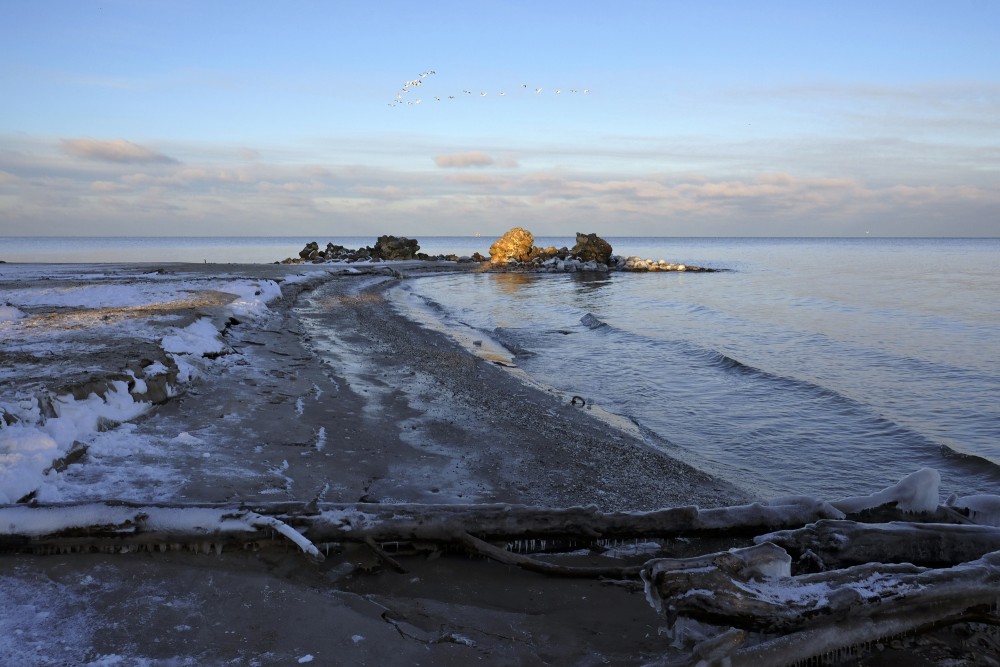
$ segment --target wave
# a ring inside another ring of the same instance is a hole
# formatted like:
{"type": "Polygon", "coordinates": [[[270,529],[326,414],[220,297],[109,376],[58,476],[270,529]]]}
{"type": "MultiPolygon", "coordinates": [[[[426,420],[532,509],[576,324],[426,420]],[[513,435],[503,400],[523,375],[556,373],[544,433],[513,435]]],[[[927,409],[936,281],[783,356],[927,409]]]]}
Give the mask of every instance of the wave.
{"type": "Polygon", "coordinates": [[[953,443],[947,442],[877,412],[873,406],[828,386],[806,379],[787,375],[753,365],[723,352],[688,341],[657,339],[616,327],[587,312],[579,321],[585,328],[597,334],[621,339],[620,349],[643,349],[647,360],[659,357],[669,366],[693,361],[695,370],[716,371],[747,379],[750,384],[743,388],[727,389],[748,400],[749,395],[770,396],[775,403],[787,404],[808,413],[802,415],[802,420],[814,419],[828,413],[834,421],[844,420],[845,438],[852,437],[861,440],[875,438],[905,446],[906,450],[932,464],[934,460],[946,459],[949,467],[959,468],[968,473],[978,473],[992,479],[1000,480],[1000,462],[953,443]]]}

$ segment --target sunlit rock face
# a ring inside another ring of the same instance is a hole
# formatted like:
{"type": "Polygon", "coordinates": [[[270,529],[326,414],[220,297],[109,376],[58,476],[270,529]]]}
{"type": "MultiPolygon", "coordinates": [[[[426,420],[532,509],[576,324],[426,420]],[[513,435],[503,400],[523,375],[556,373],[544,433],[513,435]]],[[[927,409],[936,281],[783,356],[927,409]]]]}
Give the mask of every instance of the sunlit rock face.
{"type": "Polygon", "coordinates": [[[491,245],[489,251],[491,264],[507,263],[512,260],[519,262],[528,262],[531,258],[534,239],[532,233],[518,226],[508,231],[499,239],[491,245]]]}
{"type": "Polygon", "coordinates": [[[605,240],[599,237],[596,233],[584,234],[576,232],[576,243],[570,252],[572,256],[576,257],[584,262],[595,262],[606,265],[608,264],[612,253],[612,246],[605,240]]]}

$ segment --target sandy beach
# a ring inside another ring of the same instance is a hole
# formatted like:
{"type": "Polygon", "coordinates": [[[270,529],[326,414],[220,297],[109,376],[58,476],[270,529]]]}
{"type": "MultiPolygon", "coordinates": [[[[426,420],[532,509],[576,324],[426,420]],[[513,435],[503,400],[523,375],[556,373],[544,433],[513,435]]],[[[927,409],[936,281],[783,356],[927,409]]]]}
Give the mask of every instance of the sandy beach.
{"type": "MultiPolygon", "coordinates": [[[[719,506],[747,500],[741,491],[649,448],[633,435],[601,420],[563,394],[524,384],[512,370],[465,350],[442,334],[419,327],[396,312],[384,299],[384,289],[399,280],[398,271],[302,267],[298,281],[284,281],[290,268],[270,265],[101,266],[93,284],[233,279],[281,281],[282,295],[262,318],[236,324],[223,307],[232,297],[210,289],[187,292],[186,301],[127,308],[37,308],[26,315],[59,343],[50,345],[44,362],[10,338],[2,352],[11,363],[3,379],[4,395],[45,391],[82,393],[127,368],[168,359],[156,340],[110,335],[87,323],[152,319],[165,335],[207,315],[223,330],[227,353],[197,361],[202,367],[174,396],[134,419],[100,434],[85,458],[67,467],[55,484],[64,500],[121,498],[153,502],[240,502],[320,499],[327,502],[510,503],[556,507],[592,504],[606,510],[642,510],[684,505],[719,506]],[[127,447],[128,441],[164,446],[127,447]]],[[[0,595],[9,611],[2,621],[4,653],[44,664],[471,664],[640,664],[666,656],[670,643],[657,633],[662,622],[639,590],[592,581],[556,579],[455,552],[404,559],[405,574],[384,567],[368,548],[335,549],[321,565],[284,546],[218,554],[6,555],[0,595]]],[[[87,285],[87,272],[48,276],[40,269],[16,277],[17,288],[87,285]]]]}

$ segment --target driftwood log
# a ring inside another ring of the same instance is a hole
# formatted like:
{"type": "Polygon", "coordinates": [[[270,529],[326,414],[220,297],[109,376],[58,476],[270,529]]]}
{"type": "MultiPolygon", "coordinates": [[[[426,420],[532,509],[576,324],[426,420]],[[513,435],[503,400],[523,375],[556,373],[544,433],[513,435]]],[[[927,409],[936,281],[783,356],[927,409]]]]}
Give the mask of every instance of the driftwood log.
{"type": "Polygon", "coordinates": [[[894,522],[869,524],[844,520],[821,520],[798,529],[775,532],[753,538],[757,544],[768,543],[780,546],[794,558],[799,559],[807,569],[811,563],[821,564],[826,569],[877,562],[886,563],[908,563],[932,567],[951,566],[978,559],[988,553],[1000,550],[1000,528],[990,526],[907,522],[894,522]]]}
{"type": "Polygon", "coordinates": [[[708,640],[687,643],[693,664],[789,664],[893,635],[970,619],[998,623],[994,615],[1000,590],[1000,528],[970,525],[969,512],[957,507],[934,507],[919,493],[904,482],[882,493],[831,503],[799,497],[707,511],[688,506],[647,512],[602,512],[593,507],[544,508],[515,505],[437,505],[297,502],[222,504],[181,504],[116,501],[0,506],[0,552],[46,553],[160,551],[182,549],[210,553],[280,542],[291,544],[313,561],[321,561],[329,544],[352,542],[367,545],[384,563],[400,571],[404,567],[383,548],[389,543],[458,548],[510,565],[557,576],[642,579],[649,602],[672,626],[709,624],[708,640]],[[511,551],[512,544],[532,545],[517,551],[566,551],[617,540],[679,540],[688,544],[714,537],[734,538],[755,546],[685,558],[657,558],[646,562],[606,560],[597,565],[575,566],[511,551]]]}
{"type": "Polygon", "coordinates": [[[581,541],[711,535],[756,535],[762,531],[798,527],[838,513],[825,503],[770,506],[758,504],[703,510],[691,506],[646,512],[601,512],[592,507],[555,509],[503,504],[481,505],[456,505],[281,503],[248,505],[180,504],[148,504],[124,501],[0,506],[0,551],[76,550],[85,548],[126,550],[161,545],[205,545],[208,550],[266,540],[274,531],[290,539],[315,558],[315,544],[338,542],[427,542],[472,544],[463,538],[468,534],[487,542],[563,539],[581,541]]]}
{"type": "Polygon", "coordinates": [[[990,553],[977,560],[942,569],[930,569],[910,564],[871,563],[827,572],[791,577],[781,571],[790,564],[790,557],[777,545],[765,543],[753,547],[688,559],[658,559],[647,562],[642,571],[648,599],[672,624],[681,617],[746,632],[728,634],[720,647],[718,639],[710,641],[711,654],[733,665],[788,664],[889,636],[900,635],[926,627],[966,620],[990,620],[1000,597],[1000,552],[990,553]],[[740,648],[747,631],[782,635],[752,647],[740,648]]]}

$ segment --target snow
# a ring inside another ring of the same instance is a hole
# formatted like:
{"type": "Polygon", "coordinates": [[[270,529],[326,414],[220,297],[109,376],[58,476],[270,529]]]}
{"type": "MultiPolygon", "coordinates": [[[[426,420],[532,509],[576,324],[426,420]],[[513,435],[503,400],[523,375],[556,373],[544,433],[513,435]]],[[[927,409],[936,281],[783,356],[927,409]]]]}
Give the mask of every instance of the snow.
{"type": "Polygon", "coordinates": [[[210,318],[204,317],[182,329],[176,329],[175,333],[162,337],[161,346],[167,352],[173,354],[184,354],[202,356],[221,353],[226,348],[226,344],[221,338],[217,329],[210,318]]]}
{"type": "Polygon", "coordinates": [[[5,322],[17,320],[27,316],[24,312],[13,306],[6,305],[4,306],[0,306],[0,322],[5,322]]]}
{"type": "Polygon", "coordinates": [[[933,512],[938,508],[940,501],[940,475],[938,471],[930,468],[924,468],[904,478],[894,485],[876,493],[865,496],[854,496],[831,502],[834,507],[845,513],[854,513],[878,507],[890,503],[895,502],[900,510],[908,512],[933,512]]]}
{"type": "MultiPolygon", "coordinates": [[[[171,316],[157,314],[181,307],[216,306],[220,295],[231,295],[231,300],[222,304],[221,321],[229,314],[241,321],[259,322],[270,313],[267,304],[282,297],[278,281],[189,274],[137,274],[108,269],[88,270],[86,266],[37,268],[28,266],[5,267],[5,276],[13,287],[4,286],[5,305],[0,306],[0,353],[15,349],[24,361],[19,368],[3,368],[3,376],[13,378],[14,395],[0,393],[0,412],[17,419],[9,425],[0,417],[0,503],[13,503],[35,490],[40,500],[62,500],[60,473],[50,470],[53,462],[66,454],[76,441],[91,445],[88,456],[115,455],[139,451],[153,442],[136,440],[127,424],[152,409],[149,403],[135,400],[131,394],[145,395],[149,378],[170,374],[171,369],[158,359],[138,373],[131,370],[133,390],[122,380],[110,381],[104,395],[92,394],[82,399],[51,393],[63,364],[53,364],[49,359],[71,360],[82,345],[93,349],[116,344],[115,340],[137,340],[159,345],[177,367],[176,383],[183,384],[192,381],[211,361],[202,357],[230,349],[211,318],[205,316],[183,327],[164,328],[158,321],[171,316]],[[61,309],[51,318],[37,318],[35,313],[48,314],[53,308],[61,309]],[[43,409],[43,404],[51,405],[53,414],[43,409]]],[[[90,493],[121,498],[121,483],[130,481],[127,476],[113,475],[103,481],[106,487],[89,489],[90,493]]],[[[177,446],[200,446],[204,442],[187,432],[162,439],[177,446]]],[[[295,274],[285,279],[289,282],[303,282],[314,277],[295,274]]],[[[168,395],[176,395],[177,387],[167,387],[168,395]]]]}
{"type": "Polygon", "coordinates": [[[977,524],[1000,527],[1000,496],[988,494],[979,494],[949,500],[948,505],[957,509],[965,509],[969,511],[969,518],[977,524]]]}

